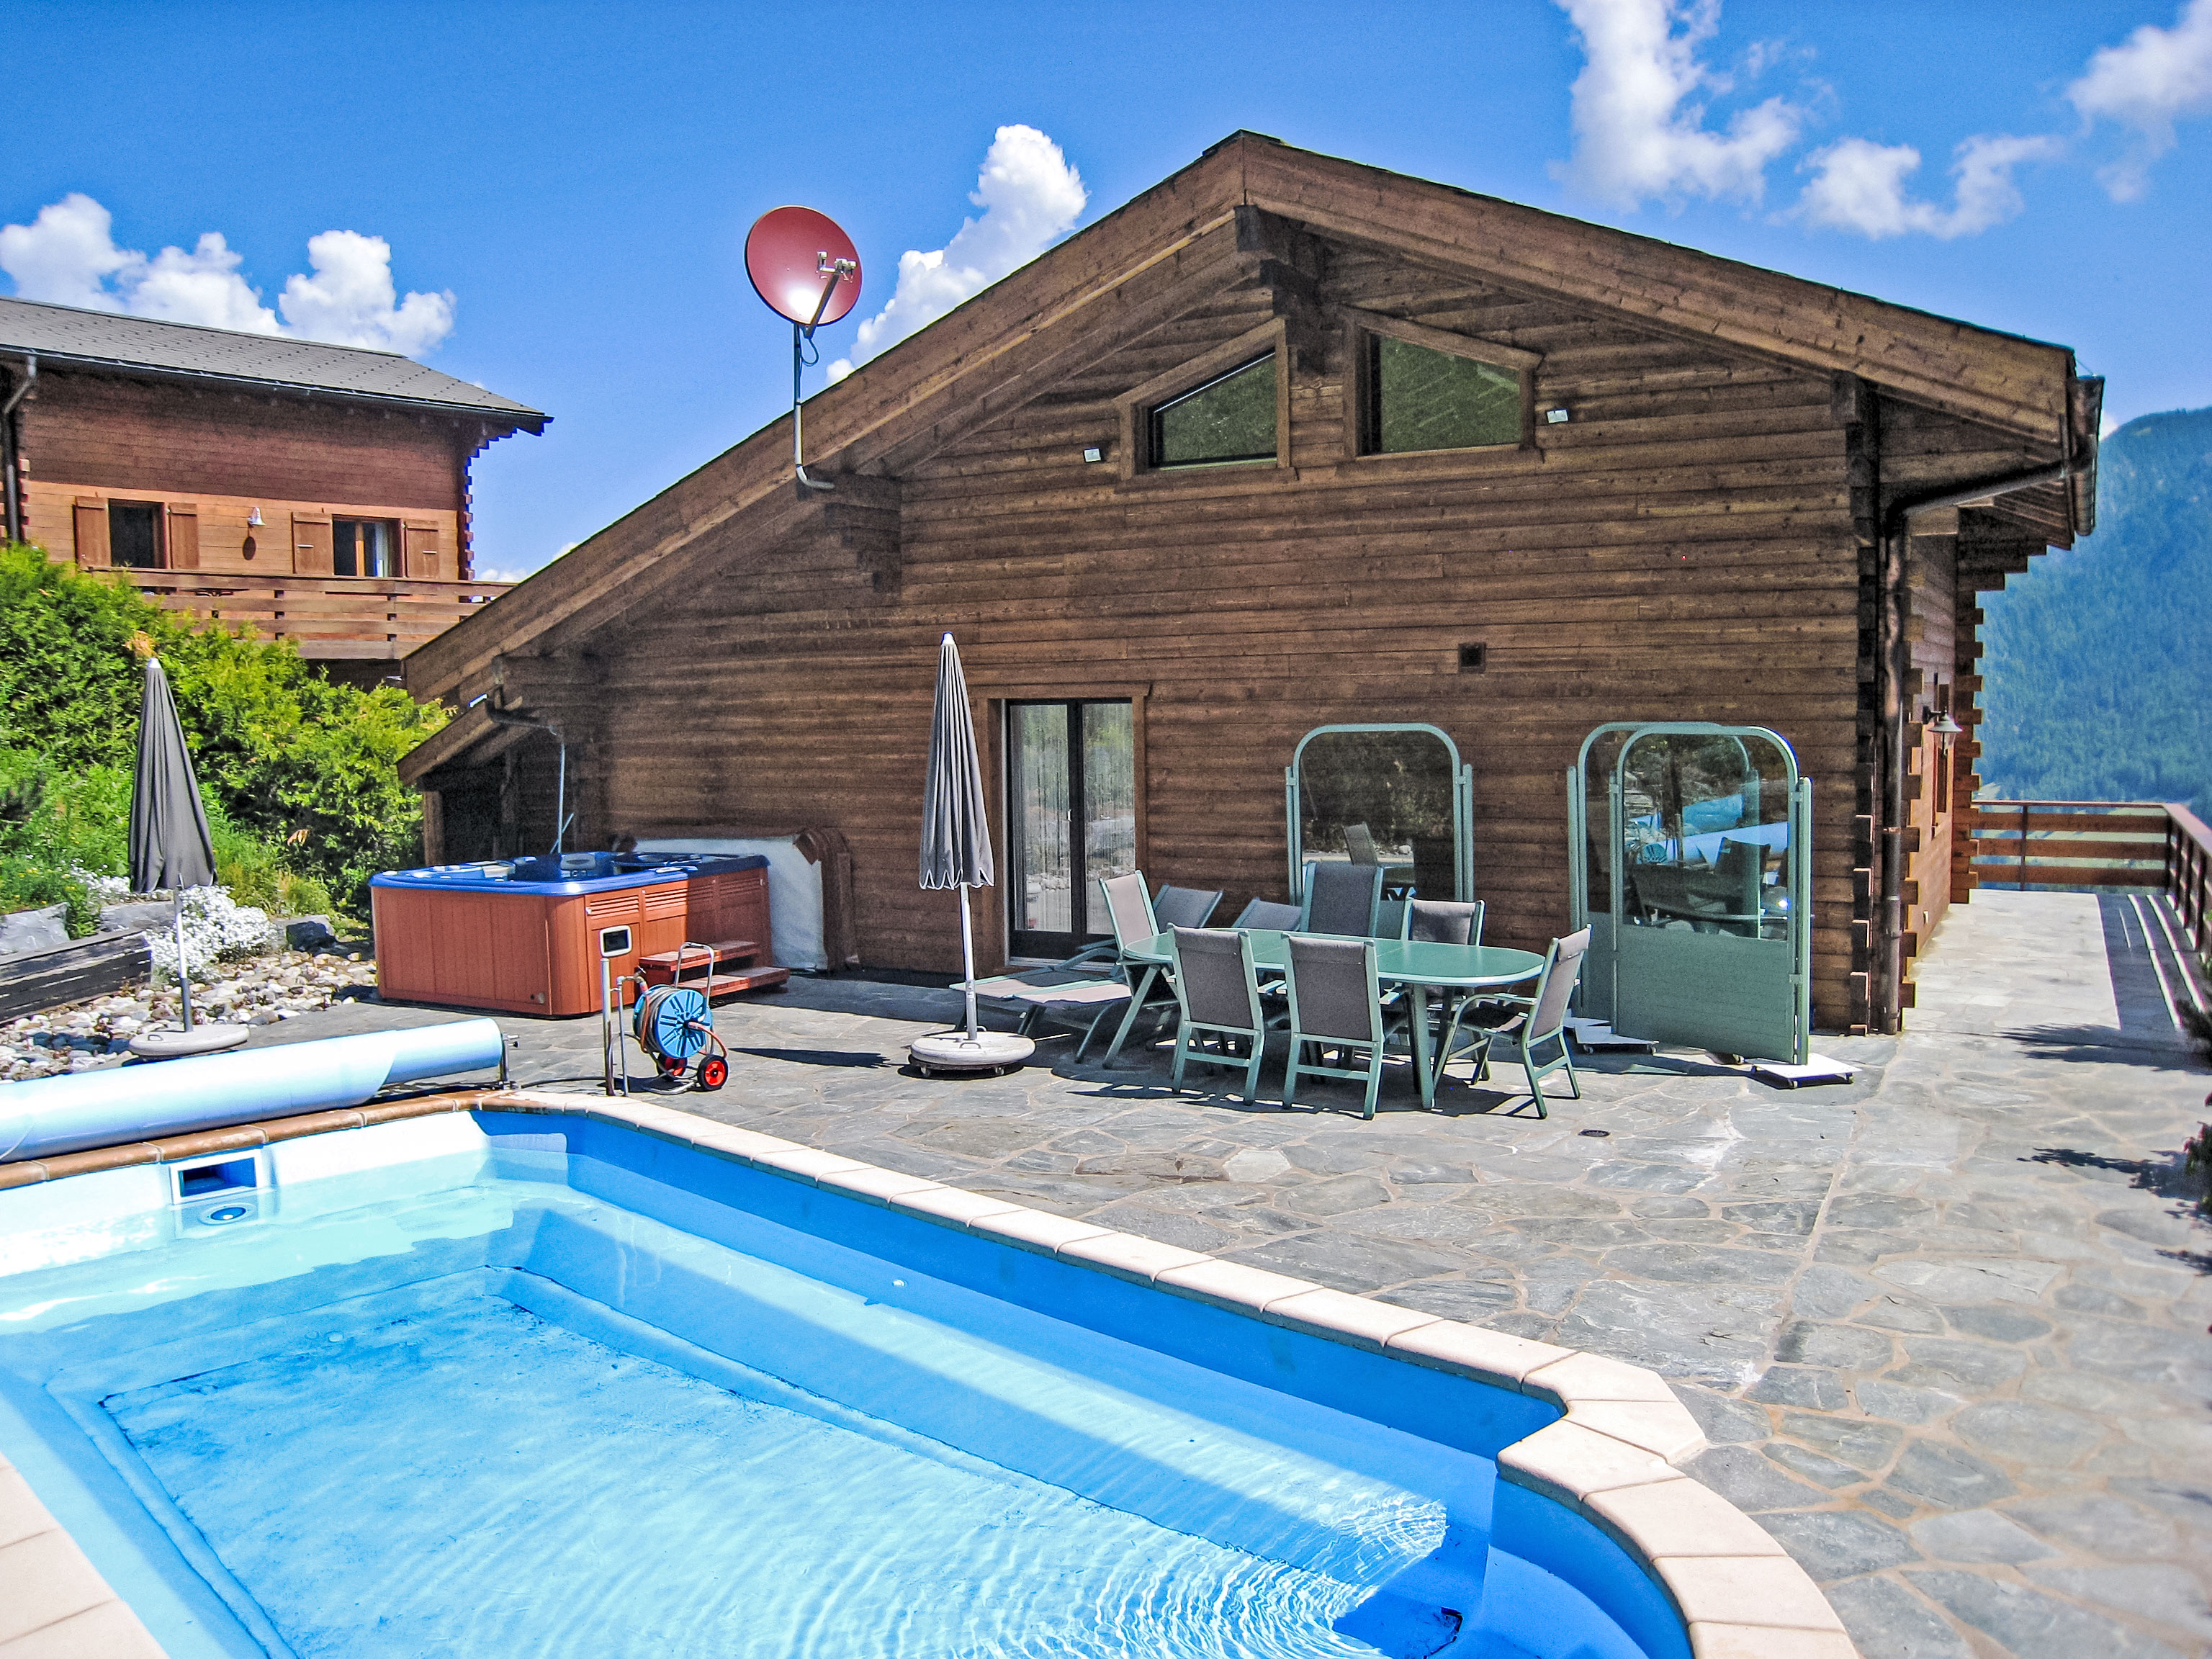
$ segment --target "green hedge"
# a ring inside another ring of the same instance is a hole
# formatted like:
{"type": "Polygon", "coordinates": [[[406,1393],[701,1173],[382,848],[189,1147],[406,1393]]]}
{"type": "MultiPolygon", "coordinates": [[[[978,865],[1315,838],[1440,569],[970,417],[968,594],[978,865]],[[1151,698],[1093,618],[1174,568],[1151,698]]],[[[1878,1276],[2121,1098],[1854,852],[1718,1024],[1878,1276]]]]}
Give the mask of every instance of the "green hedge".
{"type": "Polygon", "coordinates": [[[304,897],[361,908],[372,873],[421,861],[421,799],[397,777],[397,761],[445,724],[446,711],[387,686],[368,691],[325,679],[286,641],[264,641],[217,626],[194,632],[124,583],[51,562],[37,547],[0,548],[0,895],[10,908],[40,882],[64,882],[71,863],[105,874],[123,874],[143,671],[129,646],[136,633],[151,636],[168,676],[192,748],[224,874],[243,902],[276,902],[288,882],[304,897]]]}

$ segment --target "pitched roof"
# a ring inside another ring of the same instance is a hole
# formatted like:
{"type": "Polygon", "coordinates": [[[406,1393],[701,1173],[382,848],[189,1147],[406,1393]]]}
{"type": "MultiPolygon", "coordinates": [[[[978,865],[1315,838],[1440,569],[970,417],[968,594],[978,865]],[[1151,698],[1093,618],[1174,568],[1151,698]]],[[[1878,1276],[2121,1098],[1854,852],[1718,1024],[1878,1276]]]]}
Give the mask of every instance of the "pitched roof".
{"type": "MultiPolygon", "coordinates": [[[[1653,330],[1821,374],[1854,374],[1891,396],[1978,424],[2051,463],[2093,464],[2096,435],[2071,351],[1619,230],[1237,132],[1182,169],[807,400],[805,427],[810,469],[870,483],[867,474],[894,475],[956,436],[1027,403],[1066,373],[1159,327],[1243,277],[1271,250],[1240,245],[1255,210],[1291,228],[1510,289],[1612,312],[1653,330]]],[[[663,491],[407,659],[408,684],[416,696],[442,696],[486,674],[501,655],[557,648],[652,601],[733,545],[767,546],[823,506],[793,488],[788,417],[780,418],[663,491]]],[[[2056,501],[2057,514],[2080,521],[2081,504],[2056,501]]]]}
{"type": "Polygon", "coordinates": [[[504,427],[542,431],[549,416],[397,354],[301,339],[191,325],[0,296],[0,351],[35,354],[42,360],[117,370],[221,380],[487,416],[504,427]]]}

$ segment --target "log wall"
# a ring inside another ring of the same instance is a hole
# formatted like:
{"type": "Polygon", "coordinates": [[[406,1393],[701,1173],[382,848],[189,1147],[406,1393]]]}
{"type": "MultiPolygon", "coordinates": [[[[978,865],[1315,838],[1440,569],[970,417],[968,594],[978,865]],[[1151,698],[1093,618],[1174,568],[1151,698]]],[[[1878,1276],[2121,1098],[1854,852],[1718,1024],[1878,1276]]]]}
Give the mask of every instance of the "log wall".
{"type": "MultiPolygon", "coordinates": [[[[572,737],[573,846],[604,845],[625,829],[783,821],[836,827],[852,843],[860,949],[870,963],[940,970],[957,963],[957,913],[950,896],[915,888],[917,823],[938,635],[957,635],[994,767],[1003,699],[1041,696],[1140,698],[1139,820],[1149,878],[1227,890],[1223,915],[1285,889],[1283,769],[1300,734],[1322,723],[1425,720],[1449,732],[1474,772],[1477,883],[1493,941],[1538,949],[1567,922],[1565,771],[1592,726],[1624,718],[1770,725],[1790,739],[1814,787],[1815,1021],[1829,1029],[1853,1023],[1855,870],[1863,884],[1865,531],[1876,485],[1830,379],[1395,258],[1332,246],[1307,303],[1326,319],[1358,307],[1540,355],[1533,403],[1571,413],[1518,448],[1366,459],[1347,452],[1348,331],[1339,325],[1291,327],[1288,464],[1123,477],[1115,398],[1281,314],[1282,295],[1261,285],[1232,289],[1055,381],[1015,410],[938,436],[874,494],[811,504],[801,526],[769,550],[745,543],[740,519],[685,591],[548,658],[503,659],[508,704],[563,723],[572,737]],[[1482,672],[1460,672],[1461,645],[1487,647],[1482,672]]],[[[517,748],[514,825],[549,822],[550,744],[517,748]]],[[[506,760],[424,781],[485,803],[506,760]]],[[[1912,600],[1917,612],[1950,603],[1932,557],[1912,600]]],[[[986,951],[1003,949],[1005,917],[992,907],[978,921],[986,951]]],[[[1950,891],[1930,842],[1923,887],[1950,891]]]]}

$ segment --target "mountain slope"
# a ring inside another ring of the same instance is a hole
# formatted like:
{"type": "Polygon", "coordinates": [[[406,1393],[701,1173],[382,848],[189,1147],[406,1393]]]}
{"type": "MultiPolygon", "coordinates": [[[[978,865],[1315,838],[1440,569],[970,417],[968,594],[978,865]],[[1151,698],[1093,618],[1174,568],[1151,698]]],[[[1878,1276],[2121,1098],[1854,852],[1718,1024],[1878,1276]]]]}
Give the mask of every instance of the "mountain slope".
{"type": "Polygon", "coordinates": [[[2104,440],[2100,465],[2099,531],[2069,551],[2052,551],[1981,601],[1985,612],[1981,775],[1996,795],[2015,799],[2173,800],[2189,803],[2200,817],[2212,813],[2212,408],[2141,416],[2104,440]]]}

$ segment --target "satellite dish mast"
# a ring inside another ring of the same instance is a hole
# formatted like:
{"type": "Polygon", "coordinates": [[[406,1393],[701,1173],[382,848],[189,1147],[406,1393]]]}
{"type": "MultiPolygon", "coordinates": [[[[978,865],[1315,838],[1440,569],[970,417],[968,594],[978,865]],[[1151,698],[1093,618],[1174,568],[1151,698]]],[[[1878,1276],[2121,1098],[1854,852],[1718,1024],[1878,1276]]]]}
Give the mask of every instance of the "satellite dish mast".
{"type": "Polygon", "coordinates": [[[793,328],[793,428],[794,469],[799,483],[805,488],[828,491],[835,485],[810,477],[803,463],[800,371],[818,360],[818,352],[809,355],[815,329],[844,318],[858,301],[861,283],[860,261],[853,241],[836,222],[817,210],[792,204],[773,210],[755,221],[744,247],[747,273],[757,292],[771,310],[791,321],[793,328]]]}

